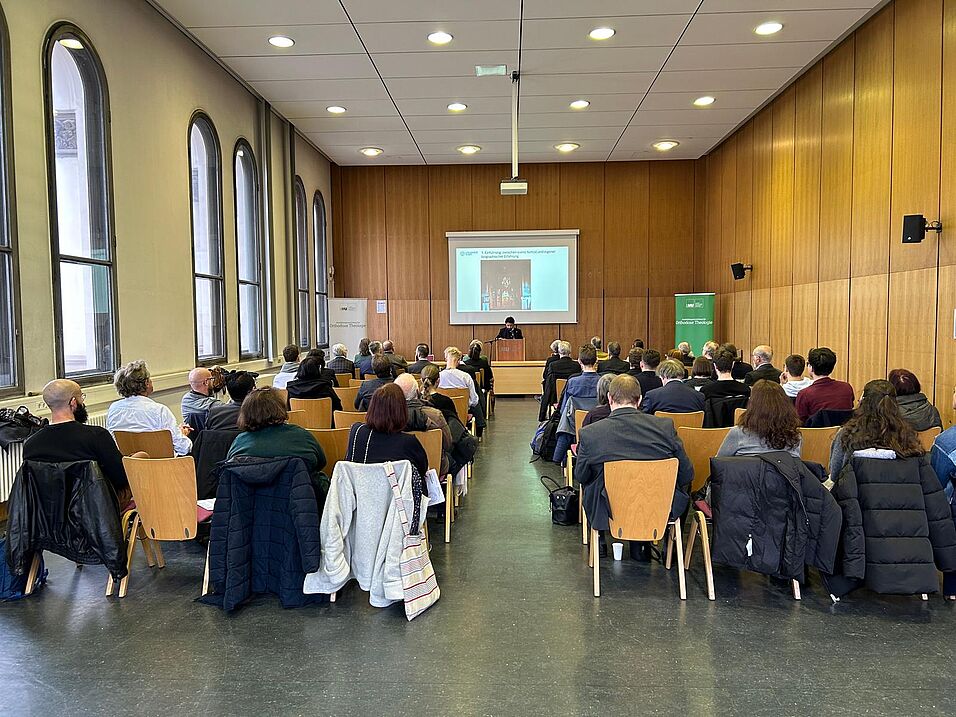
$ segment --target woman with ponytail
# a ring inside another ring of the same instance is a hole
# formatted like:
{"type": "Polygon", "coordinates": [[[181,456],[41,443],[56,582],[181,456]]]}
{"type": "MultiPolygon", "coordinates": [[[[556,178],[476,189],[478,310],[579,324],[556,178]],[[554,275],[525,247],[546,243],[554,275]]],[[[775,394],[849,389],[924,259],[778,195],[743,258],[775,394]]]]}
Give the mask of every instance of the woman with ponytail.
{"type": "Polygon", "coordinates": [[[430,401],[431,397],[437,390],[440,378],[440,370],[437,365],[432,364],[424,367],[421,372],[421,383],[422,381],[421,394],[423,400],[430,401]]]}

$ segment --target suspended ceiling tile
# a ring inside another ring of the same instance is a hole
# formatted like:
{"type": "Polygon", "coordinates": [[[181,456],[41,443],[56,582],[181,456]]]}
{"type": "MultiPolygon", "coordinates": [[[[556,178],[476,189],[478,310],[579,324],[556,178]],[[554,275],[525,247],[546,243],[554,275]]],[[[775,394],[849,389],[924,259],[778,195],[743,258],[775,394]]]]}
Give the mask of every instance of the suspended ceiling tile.
{"type": "Polygon", "coordinates": [[[522,73],[541,75],[559,75],[565,73],[613,73],[621,71],[634,72],[658,72],[671,51],[671,46],[654,46],[652,47],[628,47],[558,50],[530,50],[522,52],[522,73]]]}
{"type": "Polygon", "coordinates": [[[768,90],[774,92],[781,87],[801,69],[800,67],[780,67],[751,69],[674,71],[667,67],[660,75],[653,87],[654,92],[669,92],[680,91],[710,93],[726,90],[768,90]]]}
{"type": "Polygon", "coordinates": [[[309,0],[282,0],[274,2],[264,2],[260,0],[161,0],[161,5],[184,26],[189,28],[206,27],[232,27],[311,24],[335,24],[348,23],[348,18],[338,2],[309,0]]]}
{"type": "Polygon", "coordinates": [[[346,23],[325,25],[276,25],[245,27],[213,27],[192,29],[192,33],[221,58],[236,56],[262,56],[277,57],[314,54],[366,53],[351,25],[346,23]],[[295,39],[295,45],[290,48],[277,48],[268,43],[268,39],[277,34],[295,39]]]}
{"type": "Polygon", "coordinates": [[[519,123],[520,127],[564,127],[587,126],[618,126],[623,128],[629,121],[633,115],[633,111],[602,112],[594,112],[541,113],[520,113],[519,123]]]}
{"type": "Polygon", "coordinates": [[[437,77],[393,78],[388,80],[388,86],[391,96],[396,99],[420,99],[437,98],[446,100],[446,104],[454,99],[462,99],[482,97],[505,97],[511,99],[511,80],[507,77],[475,77],[472,69],[472,77],[437,77]]]}
{"type": "Polygon", "coordinates": [[[712,106],[708,108],[696,108],[692,107],[676,110],[646,110],[642,107],[635,115],[631,122],[631,126],[663,126],[673,124],[695,125],[700,124],[738,124],[750,114],[751,110],[746,108],[738,109],[727,108],[723,109],[712,106]]]}
{"type": "Polygon", "coordinates": [[[298,129],[307,133],[335,132],[346,133],[376,131],[387,131],[406,130],[405,125],[401,117],[397,115],[380,117],[358,117],[347,115],[334,116],[329,113],[327,117],[303,117],[296,120],[295,124],[298,129]]]}
{"type": "Polygon", "coordinates": [[[400,118],[396,109],[387,99],[361,100],[343,100],[336,95],[333,99],[326,100],[290,101],[282,101],[274,103],[275,109],[290,119],[297,120],[303,118],[336,118],[332,114],[327,112],[327,107],[334,104],[347,107],[346,118],[363,117],[393,117],[400,118]]]}
{"type": "Polygon", "coordinates": [[[421,130],[434,130],[467,131],[477,129],[506,129],[510,131],[511,123],[510,109],[500,113],[492,115],[482,114],[467,114],[450,116],[417,116],[405,115],[405,120],[410,128],[414,131],[421,130]]]}
{"type": "Polygon", "coordinates": [[[666,69],[672,71],[731,69],[747,69],[793,67],[803,67],[823,51],[829,44],[824,42],[776,42],[752,44],[678,46],[668,60],[666,69]]]}
{"type": "Polygon", "coordinates": [[[381,53],[399,53],[422,52],[438,55],[467,51],[516,50],[518,46],[519,24],[517,20],[492,20],[471,22],[403,22],[399,23],[379,22],[357,24],[356,29],[369,53],[373,55],[381,53]],[[433,45],[426,37],[439,29],[453,35],[453,41],[446,45],[433,45]]]}
{"type": "Polygon", "coordinates": [[[824,9],[859,8],[869,9],[882,4],[884,0],[773,0],[769,2],[765,0],[703,0],[700,13],[739,12],[764,12],[771,16],[774,11],[824,9]]]}
{"type": "Polygon", "coordinates": [[[681,39],[681,45],[737,44],[774,44],[778,42],[795,42],[818,41],[828,43],[834,40],[834,27],[851,27],[869,11],[865,8],[836,10],[811,10],[743,13],[698,14],[692,21],[681,39]],[[785,29],[772,36],[759,36],[753,32],[754,28],[770,19],[783,23],[785,29]]]}
{"type": "MultiPolygon", "coordinates": [[[[716,100],[715,104],[710,107],[713,109],[723,109],[727,108],[752,110],[759,106],[773,94],[774,90],[770,89],[760,90],[726,90],[714,93],[716,100]]],[[[641,104],[641,111],[648,110],[674,110],[694,108],[693,101],[706,93],[702,92],[652,92],[648,93],[641,104]]]]}
{"type": "Polygon", "coordinates": [[[332,80],[275,80],[250,83],[262,94],[276,104],[289,101],[322,100],[338,103],[349,100],[363,99],[388,101],[387,94],[381,82],[376,79],[336,79],[332,80]]]}
{"type": "Polygon", "coordinates": [[[526,96],[522,93],[520,104],[521,111],[531,113],[554,112],[584,113],[606,111],[633,111],[640,103],[644,93],[600,94],[584,92],[579,95],[570,94],[554,95],[534,95],[526,96]],[[581,110],[571,110],[570,103],[578,99],[585,99],[591,103],[587,109],[581,110]]]}
{"type": "Polygon", "coordinates": [[[413,129],[413,135],[419,146],[425,146],[431,144],[445,144],[455,147],[467,144],[480,144],[484,142],[496,142],[511,143],[511,128],[507,127],[491,129],[485,128],[446,130],[413,129]]]}
{"type": "Polygon", "coordinates": [[[475,65],[485,65],[506,64],[509,70],[515,66],[517,59],[517,50],[491,50],[471,52],[449,52],[438,54],[430,52],[388,53],[373,53],[372,57],[379,72],[387,83],[390,78],[409,78],[458,77],[480,79],[493,79],[475,77],[475,65]]]}
{"type": "Polygon", "coordinates": [[[521,127],[519,131],[519,138],[522,143],[526,140],[541,140],[556,143],[564,141],[595,140],[618,140],[625,128],[616,126],[602,127],[597,127],[521,127]]]}
{"type": "Polygon", "coordinates": [[[280,80],[307,80],[320,79],[324,80],[349,79],[378,79],[375,69],[367,55],[363,54],[346,54],[344,55],[305,55],[281,57],[232,57],[224,60],[249,82],[280,80]]]}
{"type": "Polygon", "coordinates": [[[616,18],[637,15],[645,15],[693,13],[700,4],[700,0],[603,0],[599,2],[582,2],[582,0],[524,0],[524,19],[555,18],[576,18],[581,17],[616,18]]]}
{"type": "Polygon", "coordinates": [[[404,116],[409,119],[421,116],[428,116],[445,119],[449,122],[469,116],[496,114],[510,114],[511,108],[511,99],[510,95],[497,97],[475,98],[454,95],[450,97],[418,99],[396,99],[396,103],[404,116]],[[467,105],[467,110],[457,113],[447,110],[448,103],[456,101],[461,101],[467,105]]]}
{"type": "Polygon", "coordinates": [[[649,90],[658,72],[653,72],[622,72],[591,74],[574,73],[559,75],[537,75],[529,73],[522,76],[520,84],[522,98],[537,95],[570,95],[585,96],[589,93],[603,94],[643,94],[649,90]]]}
{"type": "Polygon", "coordinates": [[[537,20],[526,20],[523,27],[522,42],[523,51],[560,48],[589,49],[595,50],[624,47],[674,46],[693,15],[689,14],[655,15],[609,18],[604,21],[598,22],[591,18],[576,18],[537,20]],[[589,37],[589,32],[600,24],[615,28],[616,34],[607,40],[595,41],[589,37]]]}
{"type": "Polygon", "coordinates": [[[495,20],[518,20],[520,4],[514,0],[490,0],[455,2],[444,0],[343,0],[349,15],[354,23],[428,21],[438,22],[446,21],[495,20]]]}

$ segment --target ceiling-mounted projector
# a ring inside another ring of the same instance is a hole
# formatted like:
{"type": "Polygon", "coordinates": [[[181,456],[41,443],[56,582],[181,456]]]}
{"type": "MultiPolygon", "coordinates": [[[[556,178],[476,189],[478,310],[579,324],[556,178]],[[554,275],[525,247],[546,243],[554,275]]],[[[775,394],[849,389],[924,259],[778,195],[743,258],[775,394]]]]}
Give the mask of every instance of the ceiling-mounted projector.
{"type": "Polygon", "coordinates": [[[510,195],[526,195],[528,192],[528,184],[527,180],[516,178],[511,178],[500,181],[500,191],[501,195],[509,196],[510,195]]]}

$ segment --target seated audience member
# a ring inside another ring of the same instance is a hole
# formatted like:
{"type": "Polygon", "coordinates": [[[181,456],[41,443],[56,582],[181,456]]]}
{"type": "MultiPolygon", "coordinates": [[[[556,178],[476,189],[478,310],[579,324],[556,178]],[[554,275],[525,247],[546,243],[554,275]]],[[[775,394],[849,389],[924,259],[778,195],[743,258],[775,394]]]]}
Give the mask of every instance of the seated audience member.
{"type": "Polygon", "coordinates": [[[736,346],[731,343],[723,343],[718,348],[718,353],[724,352],[728,352],[733,355],[735,360],[732,372],[732,379],[739,381],[743,381],[748,373],[753,370],[753,366],[738,359],[739,352],[736,346]]]}
{"type": "Polygon", "coordinates": [[[888,459],[922,456],[924,452],[915,431],[910,424],[903,419],[896,400],[896,391],[892,384],[885,380],[878,379],[868,382],[864,387],[862,397],[852,416],[835,435],[832,444],[829,470],[831,479],[836,481],[844,466],[855,456],[888,459]]]}
{"type": "Polygon", "coordinates": [[[750,387],[732,378],[732,370],[736,359],[733,353],[719,351],[713,363],[717,376],[716,380],[700,387],[700,391],[706,399],[736,396],[749,396],[751,392],[750,387]]]}
{"type": "Polygon", "coordinates": [[[168,407],[149,398],[154,391],[146,361],[138,360],[129,363],[117,370],[114,376],[114,385],[117,391],[123,398],[110,404],[107,414],[107,429],[112,433],[116,431],[145,432],[166,430],[170,432],[176,456],[190,454],[192,444],[188,437],[191,430],[188,426],[178,424],[172,412],[168,407]]]}
{"type": "Polygon", "coordinates": [[[642,396],[646,396],[652,390],[662,387],[663,384],[661,378],[657,375],[657,370],[661,363],[661,354],[657,351],[653,349],[645,349],[642,354],[640,361],[640,365],[641,371],[634,376],[640,385],[642,396]]]}
{"type": "Polygon", "coordinates": [[[395,353],[393,341],[387,340],[382,343],[383,354],[387,357],[393,366],[393,375],[397,375],[398,372],[394,369],[400,368],[403,370],[407,370],[408,363],[404,356],[395,353]]]}
{"type": "Polygon", "coordinates": [[[695,358],[692,353],[691,346],[687,341],[678,343],[677,349],[681,354],[681,361],[684,366],[688,367],[692,367],[695,358]]]}
{"type": "Polygon", "coordinates": [[[210,409],[221,403],[215,396],[211,395],[212,374],[208,368],[199,367],[193,369],[189,372],[188,379],[190,389],[183,397],[181,401],[181,411],[184,421],[190,423],[190,416],[197,416],[199,426],[203,425],[210,409]]]}
{"type": "Polygon", "coordinates": [[[826,347],[819,347],[810,350],[807,359],[811,384],[798,393],[795,406],[802,423],[806,423],[807,419],[819,411],[825,409],[848,410],[853,409],[855,398],[852,386],[848,383],[831,379],[830,376],[836,364],[837,358],[834,352],[826,347]]]}
{"type": "Polygon", "coordinates": [[[548,357],[545,362],[545,366],[543,376],[546,374],[549,367],[552,362],[556,361],[559,357],[558,348],[560,341],[556,339],[550,343],[550,349],[551,353],[548,357]]]}
{"type": "MultiPolygon", "coordinates": [[[[429,404],[438,409],[446,421],[452,436],[452,448],[449,454],[449,460],[448,473],[454,476],[470,462],[474,459],[478,449],[478,441],[461,422],[454,403],[451,398],[442,394],[431,392],[428,399],[429,404]]],[[[437,369],[433,379],[437,382],[437,369]]]]}
{"type": "Polygon", "coordinates": [[[704,343],[702,348],[701,355],[707,358],[712,362],[715,358],[719,346],[716,342],[712,341],[708,341],[704,343]]]}
{"type": "Polygon", "coordinates": [[[632,347],[630,348],[637,348],[644,349],[645,347],[644,341],[642,339],[638,338],[639,339],[635,339],[632,343],[632,347]]]}
{"type": "Polygon", "coordinates": [[[796,458],[800,458],[802,439],[799,419],[793,406],[779,383],[761,379],[751,387],[751,393],[746,412],[741,417],[737,425],[731,428],[720,447],[717,456],[729,456],[752,455],[775,451],[787,451],[796,458]]]}
{"type": "MultiPolygon", "coordinates": [[[[956,426],[951,426],[937,437],[931,451],[931,460],[932,466],[946,493],[951,502],[956,488],[956,426]]],[[[943,577],[943,594],[946,600],[952,601],[956,599],[956,572],[944,572],[943,577]]],[[[954,389],[952,400],[952,408],[956,411],[956,389],[954,389]]]]}
{"type": "Polygon", "coordinates": [[[388,358],[380,354],[375,354],[371,363],[371,368],[377,378],[364,380],[360,386],[354,402],[354,408],[358,411],[366,411],[372,396],[377,389],[393,381],[392,374],[392,365],[388,358]]]}
{"type": "Polygon", "coordinates": [[[773,352],[771,347],[766,345],[760,345],[754,348],[752,355],[753,365],[753,370],[747,373],[744,378],[744,383],[752,386],[757,380],[767,380],[780,383],[781,371],[772,365],[773,352]]]}
{"type": "Polygon", "coordinates": [[[685,372],[684,366],[676,360],[669,359],[661,364],[658,369],[658,374],[662,382],[663,386],[649,392],[644,397],[642,405],[645,413],[653,414],[658,411],[680,413],[702,411],[704,407],[704,396],[694,389],[684,384],[682,380],[685,372]]]}
{"type": "Polygon", "coordinates": [[[122,461],[122,456],[109,432],[100,426],[86,425],[88,414],[84,401],[86,397],[80,386],[72,380],[58,379],[47,383],[42,392],[43,401],[51,411],[50,424],[28,437],[23,446],[23,460],[54,463],[82,461],[95,461],[106,479],[110,482],[117,496],[119,507],[125,506],[130,497],[127,477],[122,461]]]}
{"type": "Polygon", "coordinates": [[[226,390],[230,398],[230,402],[212,407],[209,412],[205,425],[205,429],[212,430],[237,430],[241,406],[246,396],[256,388],[256,381],[252,374],[243,371],[228,375],[226,381],[226,390]]]}
{"type": "Polygon", "coordinates": [[[240,411],[238,425],[241,432],[234,440],[227,455],[227,460],[240,456],[264,458],[285,457],[297,457],[302,459],[312,479],[318,501],[321,505],[328,490],[329,480],[322,471],[326,465],[327,459],[320,445],[308,430],[289,423],[284,399],[278,391],[267,387],[254,390],[244,399],[240,411]]]}
{"type": "Polygon", "coordinates": [[[598,360],[605,360],[608,358],[608,354],[602,350],[603,346],[602,338],[595,336],[590,339],[590,344],[594,349],[596,353],[598,360]]]}
{"type": "Polygon", "coordinates": [[[799,392],[811,384],[811,380],[803,375],[805,370],[806,364],[805,360],[801,355],[793,354],[786,358],[785,363],[785,367],[780,379],[786,394],[790,399],[795,399],[799,392]]]}
{"type": "Polygon", "coordinates": [[[291,407],[291,399],[309,399],[330,398],[333,412],[343,410],[340,399],[334,390],[332,382],[326,377],[321,374],[323,370],[321,361],[314,357],[307,357],[301,363],[295,379],[289,382],[286,388],[291,407]]]}
{"type": "Polygon", "coordinates": [[[470,342],[468,356],[463,360],[462,364],[476,371],[483,370],[483,383],[479,388],[486,392],[493,390],[494,378],[493,372],[490,363],[486,357],[482,355],[482,350],[483,346],[480,340],[476,339],[470,342]]]}
{"type": "Polygon", "coordinates": [[[601,373],[607,373],[620,374],[627,373],[630,367],[629,363],[620,359],[621,347],[620,343],[616,342],[610,342],[607,347],[608,351],[608,358],[598,362],[597,372],[601,373]]]}
{"type": "Polygon", "coordinates": [[[288,344],[282,351],[284,363],[274,378],[272,388],[285,389],[287,384],[290,380],[294,379],[299,367],[300,346],[294,344],[288,344]]]}
{"type": "Polygon", "coordinates": [[[556,380],[561,379],[567,379],[581,372],[580,364],[570,357],[571,351],[570,342],[559,341],[558,350],[559,358],[551,363],[546,373],[544,390],[539,411],[539,422],[547,419],[547,411],[549,406],[554,406],[557,402],[556,380]]]}
{"type": "Polygon", "coordinates": [[[442,413],[439,409],[421,399],[419,395],[419,388],[417,380],[408,373],[403,373],[395,379],[394,383],[401,389],[405,398],[408,414],[408,421],[404,431],[409,432],[422,432],[436,429],[442,431],[442,464],[438,469],[440,479],[448,473],[448,456],[452,448],[452,435],[447,422],[442,413]]]}
{"type": "Polygon", "coordinates": [[[683,355],[680,350],[675,348],[667,352],[666,360],[671,360],[675,361],[681,365],[684,369],[682,379],[685,379],[689,377],[686,368],[683,363],[683,355]]]}
{"type": "Polygon", "coordinates": [[[934,427],[942,428],[942,422],[938,411],[922,392],[919,380],[913,373],[905,369],[893,369],[889,374],[888,379],[896,391],[896,399],[902,416],[917,432],[927,430],[934,427]]]}
{"type": "Polygon", "coordinates": [[[372,353],[369,349],[370,341],[367,337],[360,340],[358,353],[354,355],[353,362],[356,366],[365,358],[369,357],[372,353]]]}
{"type": "Polygon", "coordinates": [[[320,364],[321,370],[320,374],[322,378],[328,381],[333,387],[338,387],[338,382],[334,371],[327,368],[325,361],[325,350],[318,348],[313,348],[307,353],[306,358],[316,359],[320,364]]]}
{"type": "Polygon", "coordinates": [[[580,347],[578,361],[582,369],[581,373],[570,378],[564,389],[558,409],[560,419],[555,450],[553,456],[553,462],[561,463],[565,460],[567,451],[574,439],[574,416],[573,411],[579,407],[583,410],[589,410],[593,407],[597,397],[597,387],[600,377],[597,371],[596,352],[591,344],[580,347]]]}
{"type": "Polygon", "coordinates": [[[446,368],[440,372],[439,383],[439,388],[466,388],[469,392],[469,411],[475,418],[476,434],[480,437],[486,424],[473,376],[460,367],[462,355],[458,347],[446,347],[444,354],[446,363],[446,368]]]}
{"type": "Polygon", "coordinates": [[[631,348],[627,356],[629,368],[626,374],[636,378],[642,372],[641,363],[643,358],[644,348],[631,348]]]}
{"type": "Polygon", "coordinates": [[[423,399],[427,401],[431,401],[436,392],[439,387],[440,375],[440,370],[437,365],[431,364],[422,369],[421,376],[421,394],[423,399]]]}
{"type": "Polygon", "coordinates": [[[582,423],[583,427],[608,417],[611,411],[608,401],[608,393],[610,385],[616,374],[607,373],[601,375],[597,385],[597,406],[589,410],[582,423]]]}
{"type": "Polygon", "coordinates": [[[702,387],[715,381],[712,377],[713,366],[711,361],[702,356],[694,359],[692,365],[690,378],[684,381],[685,385],[694,389],[700,391],[702,387]]]}
{"type": "Polygon", "coordinates": [[[344,344],[338,343],[331,348],[333,357],[327,364],[328,369],[337,374],[345,374],[354,375],[354,362],[347,358],[347,348],[344,344]]]}
{"type": "MultiPolygon", "coordinates": [[[[364,379],[366,375],[373,374],[372,362],[375,356],[379,355],[383,355],[382,344],[377,341],[371,341],[368,346],[369,354],[356,363],[359,369],[360,378],[364,379]]],[[[390,374],[394,379],[394,372],[391,371],[391,363],[389,360],[390,374]]]]}
{"type": "Polygon", "coordinates": [[[418,439],[405,432],[408,418],[408,411],[403,391],[397,386],[390,383],[377,388],[370,399],[365,423],[357,423],[352,426],[348,443],[349,448],[345,460],[352,462],[371,464],[392,461],[409,460],[420,476],[424,477],[428,469],[427,454],[418,439]]]}
{"type": "MultiPolygon", "coordinates": [[[[641,400],[640,384],[630,375],[614,376],[609,389],[608,398],[611,411],[609,417],[581,429],[578,439],[574,478],[583,488],[583,506],[592,528],[606,532],[609,527],[609,507],[604,484],[604,466],[606,462],[622,460],[655,460],[676,457],[680,461],[670,515],[672,519],[683,514],[689,502],[689,490],[693,477],[693,467],[676,432],[673,421],[644,414],[639,411],[641,400]]],[[[650,546],[632,543],[630,549],[632,559],[650,560],[650,546]]]]}
{"type": "Polygon", "coordinates": [[[416,361],[413,363],[408,365],[406,371],[415,374],[421,374],[423,370],[426,366],[435,366],[435,364],[427,359],[430,352],[429,344],[419,343],[416,347],[416,361]]]}

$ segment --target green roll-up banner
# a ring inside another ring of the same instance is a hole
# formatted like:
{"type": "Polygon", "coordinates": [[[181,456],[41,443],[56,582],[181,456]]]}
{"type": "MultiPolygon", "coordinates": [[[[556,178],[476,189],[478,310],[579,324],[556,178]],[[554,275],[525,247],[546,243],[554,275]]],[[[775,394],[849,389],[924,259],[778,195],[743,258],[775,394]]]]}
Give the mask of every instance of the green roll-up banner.
{"type": "Polygon", "coordinates": [[[715,293],[697,293],[693,294],[675,294],[675,346],[685,341],[691,345],[692,352],[697,356],[701,355],[703,344],[713,339],[715,293]]]}

